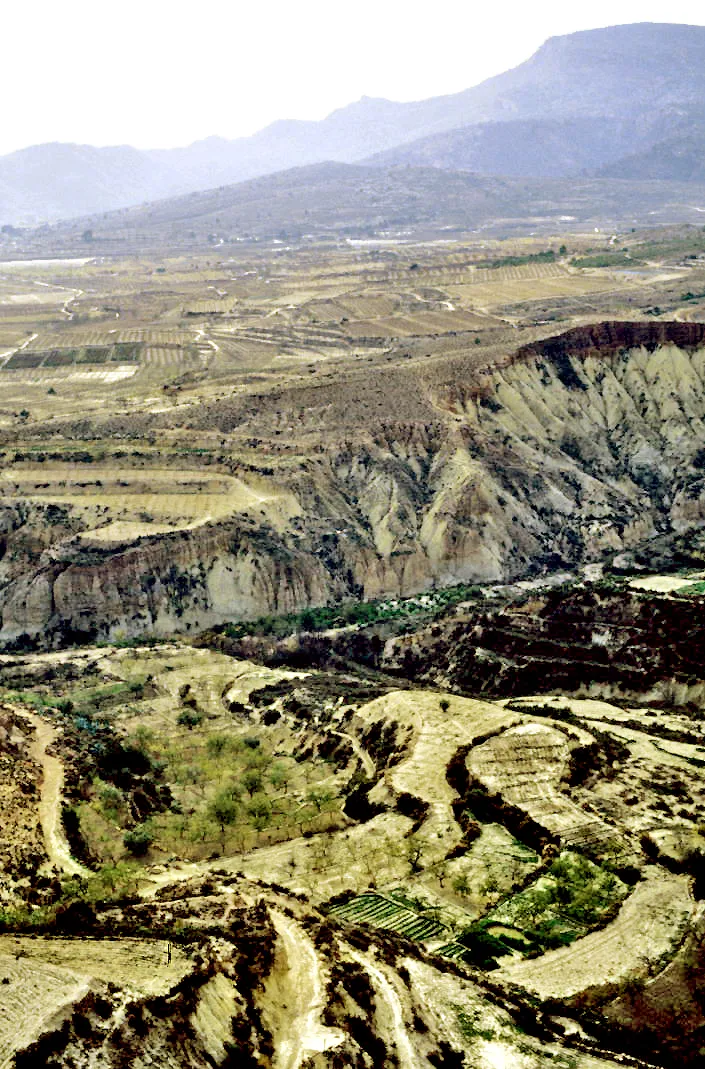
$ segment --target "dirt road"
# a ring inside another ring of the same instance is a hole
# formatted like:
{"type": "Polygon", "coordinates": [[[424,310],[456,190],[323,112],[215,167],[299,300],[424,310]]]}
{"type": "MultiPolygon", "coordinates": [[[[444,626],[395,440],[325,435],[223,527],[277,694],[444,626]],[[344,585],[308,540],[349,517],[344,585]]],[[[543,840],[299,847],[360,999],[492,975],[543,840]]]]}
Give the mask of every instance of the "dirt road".
{"type": "Polygon", "coordinates": [[[286,997],[278,1000],[277,1019],[272,1028],[276,1049],[273,1069],[299,1069],[313,1055],[341,1045],[345,1037],[342,1031],[322,1025],[320,1018],[325,999],[325,989],[318,959],[313,943],[295,922],[281,913],[273,910],[272,919],[281,942],[286,964],[286,974],[279,977],[282,992],[286,997]]]}
{"type": "Polygon", "coordinates": [[[62,803],[63,767],[59,759],[46,752],[57,737],[57,732],[47,721],[28,711],[18,709],[17,712],[33,726],[35,734],[30,746],[30,756],[42,767],[43,775],[39,807],[40,819],[47,854],[54,867],[69,875],[90,875],[89,871],[71,856],[69,845],[64,833],[61,816],[62,803]]]}
{"type": "Polygon", "coordinates": [[[384,973],[381,967],[373,964],[369,959],[361,953],[350,950],[351,957],[368,972],[372,979],[381,1004],[385,1006],[389,1014],[390,1034],[395,1044],[400,1064],[406,1069],[417,1069],[421,1060],[412,1046],[403,1017],[403,1010],[400,997],[395,987],[384,973]]]}

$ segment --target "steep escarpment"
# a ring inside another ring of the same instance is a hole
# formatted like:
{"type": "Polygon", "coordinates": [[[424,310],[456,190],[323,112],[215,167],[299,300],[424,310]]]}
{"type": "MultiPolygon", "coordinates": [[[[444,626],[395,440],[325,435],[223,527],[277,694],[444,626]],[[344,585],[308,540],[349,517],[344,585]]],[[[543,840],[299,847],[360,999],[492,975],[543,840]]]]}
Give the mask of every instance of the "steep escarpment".
{"type": "Polygon", "coordinates": [[[605,322],[579,327],[552,338],[534,342],[517,350],[516,358],[520,360],[534,356],[539,358],[560,359],[560,355],[587,357],[592,356],[609,357],[626,350],[642,347],[651,352],[662,345],[672,345],[692,353],[705,342],[705,324],[694,322],[651,321],[647,322],[629,321],[605,322]]]}
{"type": "MultiPolygon", "coordinates": [[[[494,582],[602,558],[671,532],[684,532],[702,525],[705,513],[705,325],[694,323],[602,323],[528,345],[481,372],[473,363],[438,386],[406,376],[401,405],[382,391],[403,380],[390,375],[368,385],[367,399],[344,429],[331,412],[332,387],[307,393],[282,391],[258,413],[263,438],[251,438],[258,414],[234,414],[220,441],[220,469],[247,448],[252,484],[246,492],[227,482],[228,504],[179,530],[145,531],[138,537],[91,540],[96,521],[70,503],[52,513],[20,499],[9,507],[0,599],[4,641],[57,641],[68,634],[187,630],[227,620],[295,610],[344,597],[396,596],[460,582],[494,582]]],[[[223,417],[221,402],[198,410],[201,422],[223,417]]],[[[107,490],[96,481],[92,501],[107,490]]],[[[172,419],[195,420],[193,411],[172,419]]],[[[139,478],[149,480],[148,464],[139,478]]]]}
{"type": "Polygon", "coordinates": [[[291,611],[303,604],[324,601],[336,580],[315,559],[283,544],[273,532],[243,521],[202,527],[161,536],[138,538],[126,544],[87,544],[76,538],[53,547],[41,556],[34,568],[7,586],[3,612],[4,633],[11,640],[43,633],[58,641],[123,630],[133,634],[145,630],[168,631],[189,630],[215,620],[255,615],[268,608],[273,612],[291,611]]]}

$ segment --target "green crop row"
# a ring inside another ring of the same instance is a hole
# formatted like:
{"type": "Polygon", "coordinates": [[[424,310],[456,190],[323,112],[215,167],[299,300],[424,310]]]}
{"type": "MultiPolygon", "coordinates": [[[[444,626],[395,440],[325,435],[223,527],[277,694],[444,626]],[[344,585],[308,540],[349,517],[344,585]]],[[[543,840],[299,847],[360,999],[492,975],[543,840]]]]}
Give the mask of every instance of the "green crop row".
{"type": "Polygon", "coordinates": [[[369,894],[360,896],[343,905],[336,906],[330,911],[333,916],[356,923],[364,923],[396,932],[408,938],[416,940],[426,940],[442,933],[446,929],[439,921],[419,914],[402,906],[398,906],[383,897],[369,894]]]}

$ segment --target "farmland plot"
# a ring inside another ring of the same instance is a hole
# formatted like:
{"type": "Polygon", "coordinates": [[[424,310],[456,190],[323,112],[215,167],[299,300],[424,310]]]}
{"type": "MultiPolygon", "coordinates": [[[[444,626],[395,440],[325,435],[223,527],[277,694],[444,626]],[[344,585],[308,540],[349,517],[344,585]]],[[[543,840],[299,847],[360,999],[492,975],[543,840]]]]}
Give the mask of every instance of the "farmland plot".
{"type": "Polygon", "coordinates": [[[116,330],[112,340],[119,343],[139,343],[147,345],[162,347],[186,347],[194,342],[194,334],[185,330],[173,329],[132,328],[116,330]]]}
{"type": "Polygon", "coordinates": [[[442,935],[446,930],[446,926],[433,917],[426,916],[404,906],[390,898],[379,894],[369,893],[358,896],[345,904],[333,907],[330,911],[332,916],[355,923],[367,924],[395,932],[411,940],[425,941],[442,935]]]}
{"type": "Polygon", "coordinates": [[[91,989],[91,980],[87,974],[67,968],[46,964],[9,953],[0,952],[0,977],[4,980],[0,987],[0,1068],[7,1069],[12,1054],[33,1040],[50,1021],[60,1018],[62,1010],[68,1010],[91,989]]]}
{"type": "Polygon", "coordinates": [[[311,322],[340,322],[344,319],[354,320],[374,318],[393,315],[399,308],[399,298],[393,294],[363,294],[346,293],[336,297],[310,300],[300,305],[296,312],[297,317],[306,318],[311,322]]]}
{"type": "Polygon", "coordinates": [[[523,809],[531,818],[557,836],[566,844],[607,841],[613,838],[613,830],[596,816],[588,813],[561,791],[559,785],[566,772],[571,749],[567,735],[556,728],[536,723],[527,723],[506,731],[472,751],[468,760],[468,770],[490,790],[499,793],[509,802],[523,809]]]}
{"type": "Polygon", "coordinates": [[[5,306],[36,306],[47,305],[62,306],[67,296],[66,290],[47,284],[36,284],[32,285],[31,281],[20,279],[13,281],[0,279],[0,307],[5,306]]]}
{"type": "Polygon", "coordinates": [[[502,966],[499,973],[502,977],[536,992],[542,997],[567,997],[595,986],[647,975],[650,968],[671,957],[685,934],[694,906],[687,877],[648,869],[644,878],[626,900],[615,920],[604,929],[593,933],[567,947],[548,952],[536,960],[510,963],[502,966]]]}
{"type": "MultiPolygon", "coordinates": [[[[458,285],[468,286],[489,283],[533,282],[563,277],[569,274],[568,270],[562,265],[554,263],[540,263],[490,268],[477,267],[468,263],[449,267],[445,261],[437,265],[426,265],[418,267],[414,275],[414,282],[422,285],[427,282],[435,286],[458,285]]],[[[408,284],[410,275],[402,270],[392,270],[385,273],[384,282],[408,284]]]]}
{"type": "Polygon", "coordinates": [[[453,289],[452,293],[464,304],[471,306],[488,306],[507,305],[517,302],[563,297],[586,295],[598,296],[616,288],[613,279],[564,273],[555,277],[544,279],[521,278],[509,279],[494,278],[486,281],[469,282],[465,281],[453,289]]]}
{"type": "Polygon", "coordinates": [[[406,337],[480,330],[493,325],[493,321],[481,315],[460,311],[429,311],[416,314],[409,314],[371,320],[355,320],[348,323],[345,328],[347,333],[354,337],[406,337]]]}
{"type": "Polygon", "coordinates": [[[396,813],[384,813],[363,824],[328,833],[323,837],[293,840],[253,850],[246,855],[220,860],[218,866],[236,871],[241,870],[251,879],[276,880],[295,891],[304,892],[317,904],[343,892],[362,893],[373,880],[382,885],[403,879],[408,873],[409,865],[399,845],[412,826],[411,820],[396,813]]]}
{"type": "Polygon", "coordinates": [[[201,366],[202,362],[198,354],[192,350],[188,350],[177,347],[163,347],[149,346],[144,349],[142,359],[144,366],[151,369],[166,370],[177,368],[181,366],[188,367],[201,366]]]}
{"type": "MultiPolygon", "coordinates": [[[[192,527],[229,517],[242,511],[265,512],[274,527],[286,525],[301,509],[294,495],[271,485],[262,488],[254,481],[250,484],[236,477],[225,475],[210,478],[198,472],[168,469],[132,470],[98,464],[76,468],[73,464],[47,463],[39,467],[28,466],[5,468],[0,475],[0,484],[7,499],[17,496],[73,506],[83,515],[87,528],[81,536],[89,541],[109,542],[192,527]]],[[[113,371],[95,372],[108,382],[113,371]]],[[[74,373],[77,380],[92,373],[83,371],[74,373]]]]}
{"type": "Polygon", "coordinates": [[[168,946],[164,939],[142,940],[134,938],[108,940],[9,936],[0,936],[0,974],[2,974],[2,963],[9,955],[33,963],[38,967],[44,966],[71,971],[79,959],[81,963],[81,972],[95,980],[117,983],[130,989],[153,995],[163,993],[190,969],[190,957],[177,945],[168,946]]]}
{"type": "Polygon", "coordinates": [[[134,365],[112,364],[104,368],[96,367],[62,367],[58,368],[44,367],[25,370],[8,370],[3,377],[3,385],[7,396],[13,388],[21,392],[24,386],[52,388],[64,384],[84,383],[88,385],[109,385],[131,378],[137,374],[138,368],[134,365]]]}

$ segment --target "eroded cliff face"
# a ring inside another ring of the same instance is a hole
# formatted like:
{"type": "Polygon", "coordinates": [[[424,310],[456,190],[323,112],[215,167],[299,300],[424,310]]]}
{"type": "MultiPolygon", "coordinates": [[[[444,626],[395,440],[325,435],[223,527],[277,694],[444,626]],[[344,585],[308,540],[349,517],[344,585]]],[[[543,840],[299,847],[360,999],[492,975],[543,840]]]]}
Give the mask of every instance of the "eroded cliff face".
{"type": "Polygon", "coordinates": [[[428,582],[491,581],[516,577],[538,563],[577,563],[637,544],[661,531],[682,530],[703,522],[705,328],[703,324],[609,324],[577,331],[528,348],[486,377],[483,385],[459,383],[438,391],[434,402],[448,414],[444,425],[410,433],[389,427],[373,441],[339,452],[332,462],[330,484],[342,489],[341,497],[367,520],[378,557],[364,579],[365,593],[412,592],[428,582]]]}
{"type": "Polygon", "coordinates": [[[272,532],[259,530],[253,525],[238,521],[136,540],[136,544],[99,546],[75,538],[44,551],[35,567],[6,587],[3,609],[3,634],[7,639],[44,634],[50,641],[98,635],[133,635],[148,631],[160,634],[196,629],[228,619],[249,618],[265,612],[284,613],[326,600],[336,581],[315,558],[284,545],[272,532]]]}
{"type": "Polygon", "coordinates": [[[252,515],[122,543],[95,543],[74,534],[82,525],[70,509],[49,519],[46,509],[11,507],[3,516],[4,557],[0,562],[2,639],[56,641],[73,633],[105,635],[194,630],[227,620],[291,611],[347,596],[408,595],[433,585],[513,579],[534,569],[576,564],[631,547],[659,533],[702,525],[705,507],[705,323],[601,323],[524,347],[478,378],[422,388],[437,417],[433,422],[393,421],[393,397],[386,418],[350,435],[311,443],[300,464],[274,477],[301,509],[276,529],[252,515]]]}

